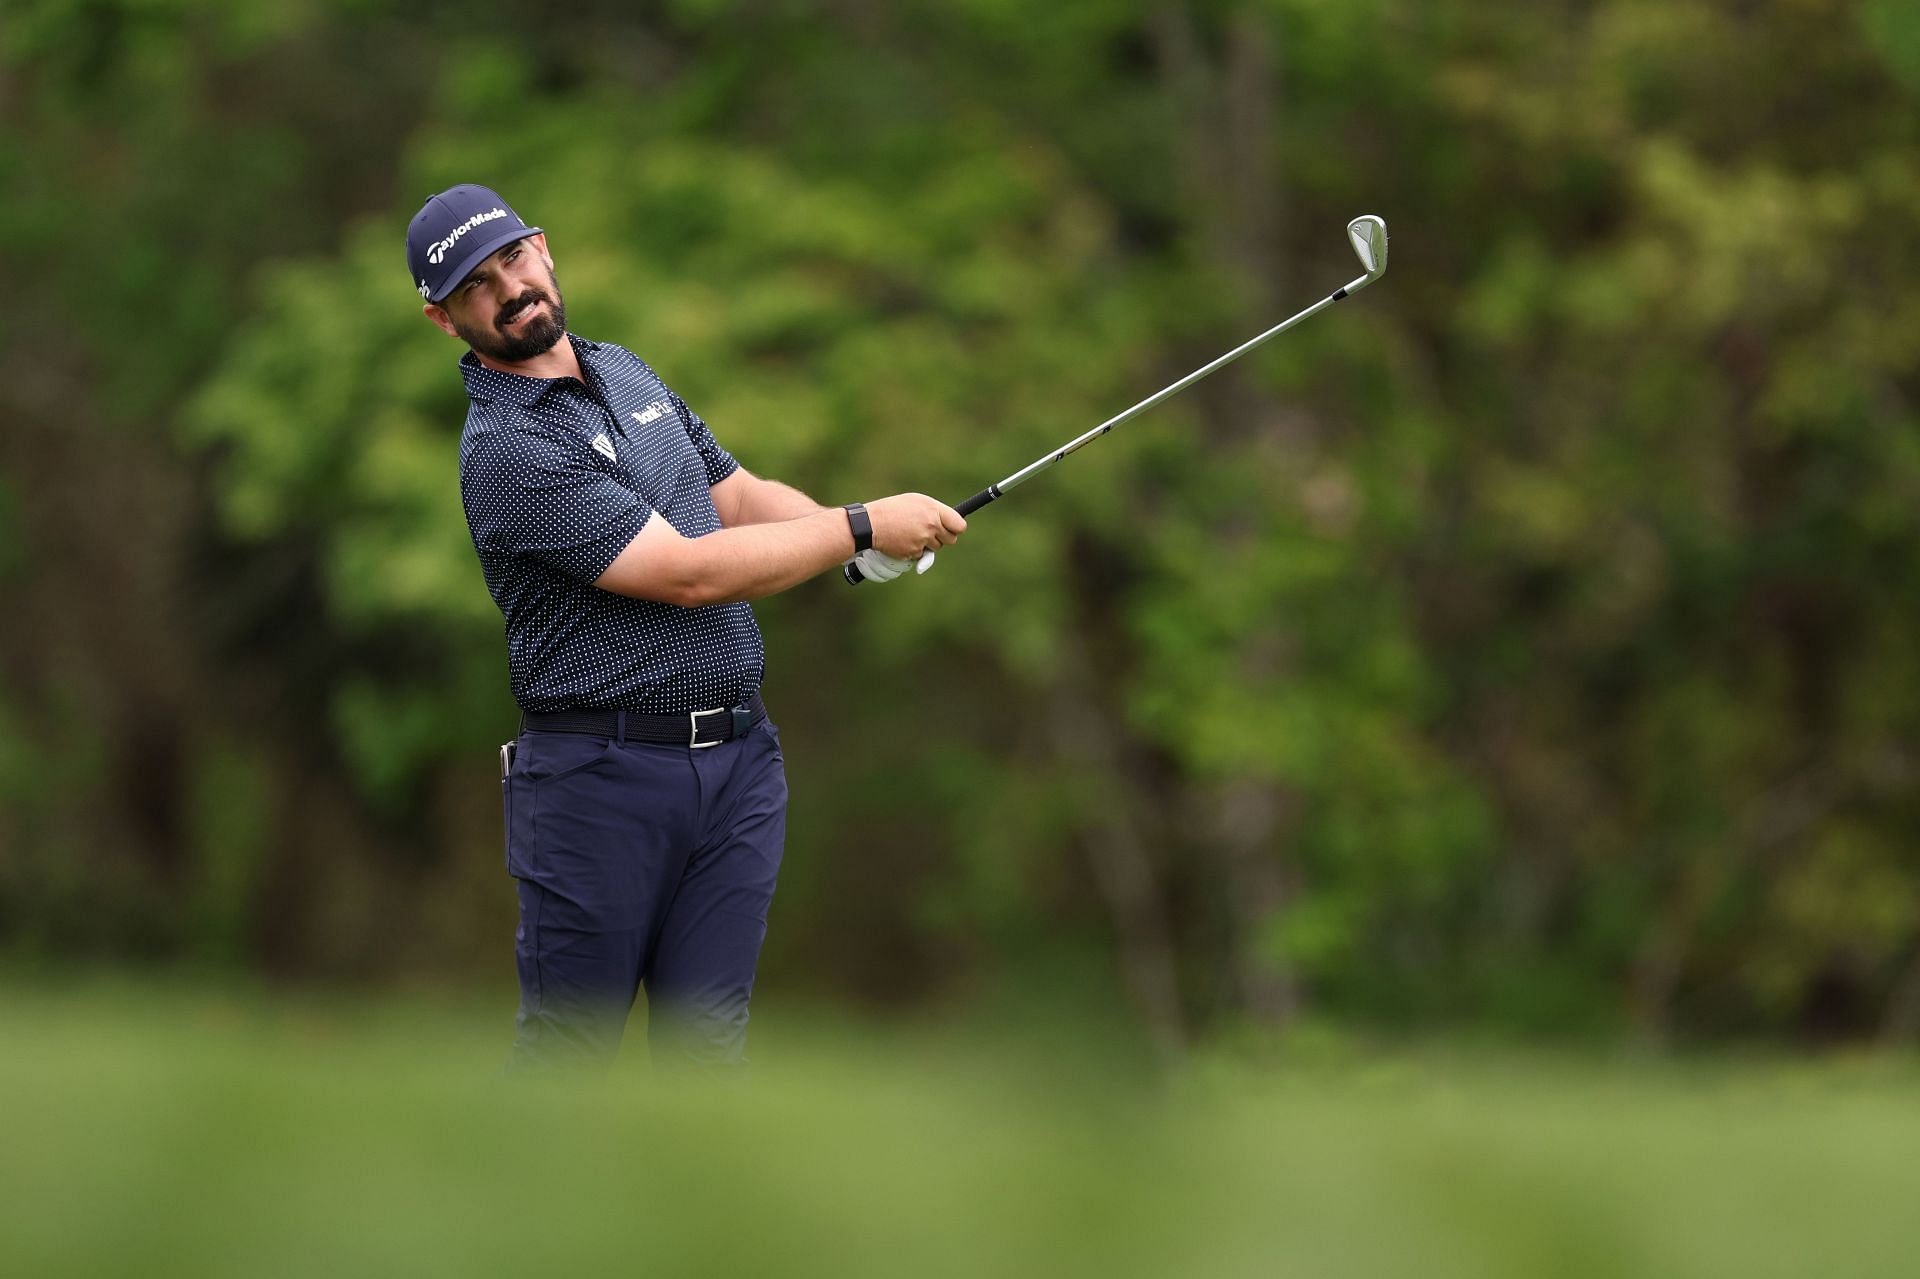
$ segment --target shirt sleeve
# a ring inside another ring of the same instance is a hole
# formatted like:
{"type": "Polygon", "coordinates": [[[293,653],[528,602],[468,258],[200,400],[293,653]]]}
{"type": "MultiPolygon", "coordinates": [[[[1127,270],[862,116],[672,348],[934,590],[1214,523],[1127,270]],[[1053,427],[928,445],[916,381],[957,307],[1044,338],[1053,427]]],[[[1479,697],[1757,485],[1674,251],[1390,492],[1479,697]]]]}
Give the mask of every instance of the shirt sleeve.
{"type": "Polygon", "coordinates": [[[717,441],[706,423],[694,413],[678,394],[669,389],[667,393],[691,441],[702,458],[709,487],[722,481],[738,469],[738,462],[717,441]]]}
{"type": "Polygon", "coordinates": [[[461,470],[462,500],[476,547],[489,547],[513,556],[523,556],[588,584],[598,578],[654,514],[647,503],[563,441],[521,431],[485,433],[475,442],[461,470]]]}

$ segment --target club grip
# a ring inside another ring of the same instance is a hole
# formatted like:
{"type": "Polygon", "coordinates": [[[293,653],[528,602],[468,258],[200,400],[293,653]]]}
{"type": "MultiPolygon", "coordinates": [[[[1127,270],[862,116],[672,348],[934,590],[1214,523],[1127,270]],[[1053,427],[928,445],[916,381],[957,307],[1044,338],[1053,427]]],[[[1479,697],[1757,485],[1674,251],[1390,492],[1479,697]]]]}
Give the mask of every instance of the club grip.
{"type": "Polygon", "coordinates": [[[852,559],[843,564],[843,576],[849,585],[856,586],[862,583],[865,579],[864,575],[852,559]]]}
{"type": "Polygon", "coordinates": [[[957,504],[954,509],[964,517],[995,500],[1001,495],[995,486],[991,485],[957,504]]]}

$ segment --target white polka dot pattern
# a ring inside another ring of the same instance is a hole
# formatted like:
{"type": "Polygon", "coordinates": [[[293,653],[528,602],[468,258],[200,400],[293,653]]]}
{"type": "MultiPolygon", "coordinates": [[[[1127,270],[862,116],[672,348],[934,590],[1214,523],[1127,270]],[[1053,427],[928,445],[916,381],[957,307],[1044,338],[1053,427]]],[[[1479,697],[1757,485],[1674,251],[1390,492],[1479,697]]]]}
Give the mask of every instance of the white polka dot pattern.
{"type": "Polygon", "coordinates": [[[591,585],[657,511],[688,539],[722,527],[709,490],[738,467],[701,420],[638,357],[621,347],[570,337],[587,380],[531,378],[487,369],[469,353],[460,362],[471,404],[460,447],[461,499],[489,589],[504,615],[512,692],[522,710],[611,709],[672,713],[742,703],[758,688],[764,673],[764,643],[749,605],[739,603],[691,609],[619,596],[591,585]]]}

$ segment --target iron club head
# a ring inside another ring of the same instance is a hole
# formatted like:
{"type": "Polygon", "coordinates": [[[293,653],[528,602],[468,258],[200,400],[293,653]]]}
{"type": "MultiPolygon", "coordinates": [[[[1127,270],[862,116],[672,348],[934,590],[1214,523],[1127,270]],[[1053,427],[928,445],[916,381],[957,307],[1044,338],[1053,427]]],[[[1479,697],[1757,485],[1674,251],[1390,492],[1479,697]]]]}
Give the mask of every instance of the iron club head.
{"type": "Polygon", "coordinates": [[[1376,215],[1362,215],[1349,222],[1347,231],[1356,255],[1367,273],[1369,283],[1383,275],[1387,267],[1388,255],[1388,236],[1384,220],[1376,215]]]}

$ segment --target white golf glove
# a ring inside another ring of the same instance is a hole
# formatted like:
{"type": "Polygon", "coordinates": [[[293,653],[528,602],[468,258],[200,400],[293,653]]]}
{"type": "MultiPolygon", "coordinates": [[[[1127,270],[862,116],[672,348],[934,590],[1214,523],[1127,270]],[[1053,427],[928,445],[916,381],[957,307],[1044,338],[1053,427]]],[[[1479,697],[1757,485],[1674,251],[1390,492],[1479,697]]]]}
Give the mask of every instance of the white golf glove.
{"type": "Polygon", "coordinates": [[[872,547],[857,554],[850,562],[858,568],[864,580],[877,583],[889,581],[901,575],[914,566],[912,561],[895,558],[872,547]]]}

